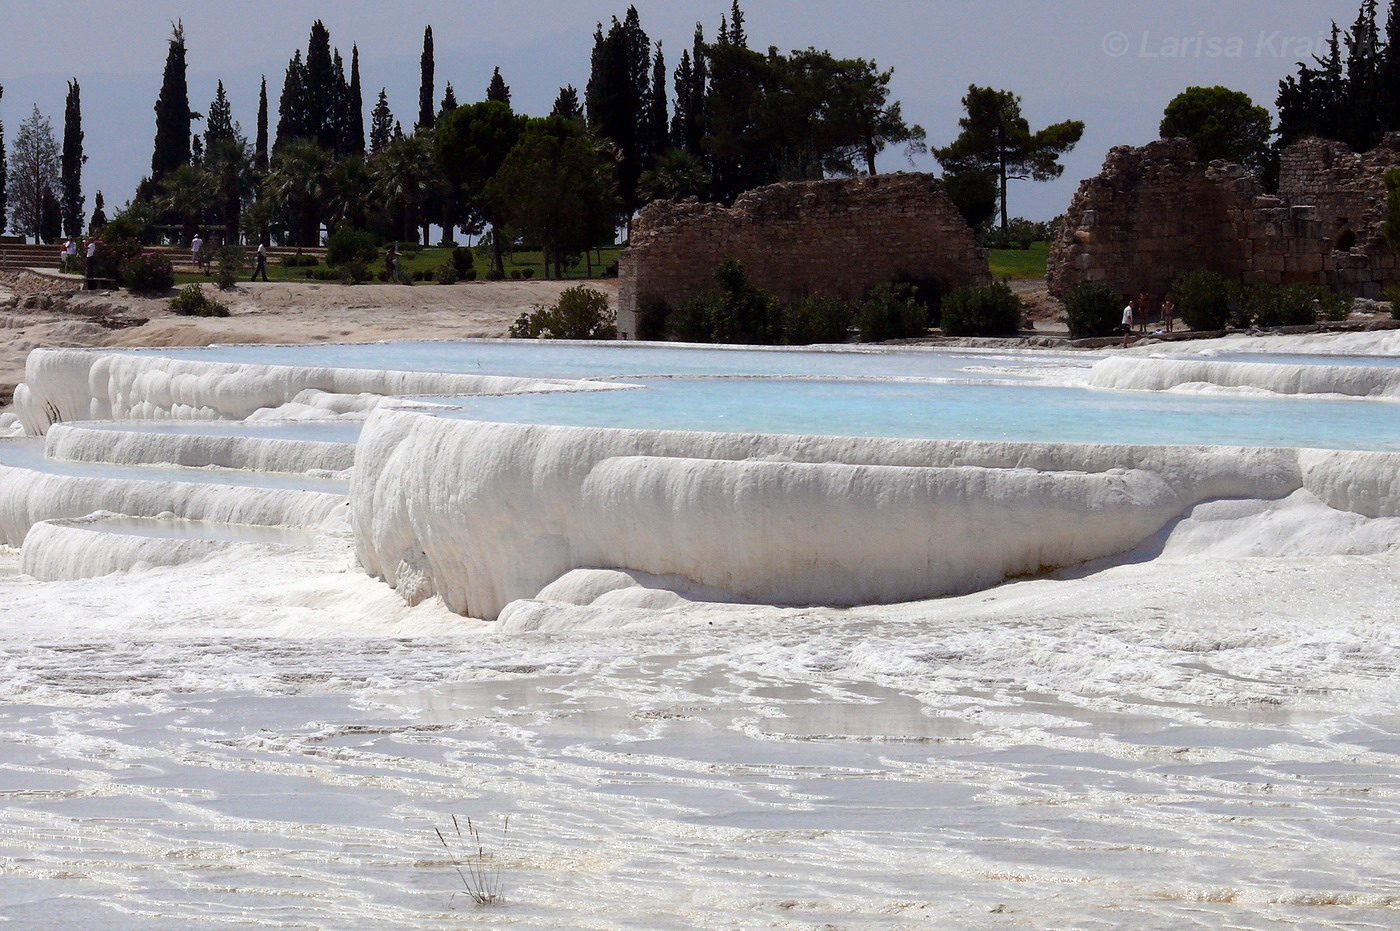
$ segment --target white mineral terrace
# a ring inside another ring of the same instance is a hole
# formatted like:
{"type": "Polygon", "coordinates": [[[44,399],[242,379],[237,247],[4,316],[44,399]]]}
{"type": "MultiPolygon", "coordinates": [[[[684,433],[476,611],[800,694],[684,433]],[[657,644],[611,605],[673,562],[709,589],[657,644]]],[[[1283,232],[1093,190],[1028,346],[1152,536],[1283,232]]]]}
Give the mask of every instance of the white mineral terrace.
{"type": "Polygon", "coordinates": [[[0,912],[17,927],[321,926],[415,928],[460,923],[537,928],[984,927],[1007,916],[1024,927],[1394,927],[1400,918],[1400,768],[1400,615],[1400,344],[1382,334],[1283,341],[1228,340],[1120,354],[984,350],[752,349],[463,341],[157,351],[35,350],[0,434],[0,912]],[[504,865],[506,906],[475,911],[434,831],[471,815],[504,865]]]}

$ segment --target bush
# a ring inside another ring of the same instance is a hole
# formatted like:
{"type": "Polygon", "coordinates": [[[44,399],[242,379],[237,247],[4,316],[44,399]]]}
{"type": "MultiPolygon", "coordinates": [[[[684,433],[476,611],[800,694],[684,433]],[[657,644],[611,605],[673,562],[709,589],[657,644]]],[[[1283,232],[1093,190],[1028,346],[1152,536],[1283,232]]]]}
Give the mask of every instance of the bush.
{"type": "Polygon", "coordinates": [[[384,269],[377,272],[375,276],[378,281],[382,283],[387,283],[389,280],[389,274],[387,269],[384,269]]]}
{"type": "Polygon", "coordinates": [[[1223,277],[1214,272],[1199,270],[1183,276],[1174,283],[1168,297],[1177,304],[1179,319],[1193,330],[1217,330],[1225,328],[1229,322],[1231,311],[1231,286],[1223,277]]]}
{"type": "Polygon", "coordinates": [[[280,260],[283,267],[290,268],[295,268],[300,267],[305,268],[314,267],[319,265],[319,261],[316,257],[311,255],[300,254],[285,256],[280,260]]]}
{"type": "Polygon", "coordinates": [[[459,279],[466,280],[472,280],[475,276],[475,270],[474,259],[470,250],[462,247],[454,247],[451,253],[451,262],[459,279]]]}
{"type": "Polygon", "coordinates": [[[344,276],[343,270],[329,267],[315,267],[305,269],[303,273],[307,279],[322,281],[339,281],[343,280],[344,276]]]}
{"type": "Polygon", "coordinates": [[[519,269],[514,269],[510,271],[510,278],[513,280],[521,280],[521,273],[519,269]]]}
{"type": "Polygon", "coordinates": [[[783,342],[792,345],[805,345],[817,343],[845,343],[854,313],[852,308],[845,300],[805,297],[790,302],[782,308],[781,322],[783,342]]]}
{"type": "MultiPolygon", "coordinates": [[[[135,238],[120,239],[99,241],[94,256],[94,277],[123,283],[124,268],[128,262],[141,254],[141,246],[135,238]]],[[[116,220],[107,226],[109,230],[116,225],[116,220]]]]}
{"type": "Polygon", "coordinates": [[[727,258],[716,267],[714,275],[718,288],[695,296],[682,303],[679,313],[674,316],[678,337],[688,341],[753,344],[772,344],[780,339],[782,326],[781,310],[775,297],[770,293],[749,283],[741,263],[727,258]]]}
{"type": "Polygon", "coordinates": [[[491,281],[499,281],[504,279],[505,277],[504,273],[498,269],[493,267],[488,269],[486,276],[486,280],[491,281]]]}
{"type": "Polygon", "coordinates": [[[524,279],[532,279],[535,273],[533,267],[528,267],[521,270],[521,277],[524,279]]]}
{"type": "Polygon", "coordinates": [[[120,277],[123,284],[132,292],[157,292],[169,290],[174,284],[173,268],[169,259],[162,254],[150,252],[142,252],[129,259],[122,265],[120,277]]]}
{"type": "Polygon", "coordinates": [[[457,269],[453,261],[449,260],[440,264],[435,274],[435,279],[438,284],[443,285],[450,285],[455,284],[458,280],[457,269]]]}
{"type": "Polygon", "coordinates": [[[228,317],[230,313],[227,307],[220,302],[206,296],[199,284],[189,284],[180,290],[170,301],[170,309],[176,314],[186,316],[217,317],[228,317]]]}
{"type": "Polygon", "coordinates": [[[339,268],[339,277],[345,284],[353,285],[365,282],[370,280],[370,273],[365,262],[357,258],[346,262],[339,268]]]}
{"type": "Polygon", "coordinates": [[[1103,281],[1081,282],[1065,298],[1066,320],[1072,338],[1098,337],[1113,335],[1120,331],[1123,301],[1113,288],[1103,281]]]}
{"type": "Polygon", "coordinates": [[[1266,285],[1248,285],[1236,287],[1233,293],[1230,320],[1233,325],[1266,327],[1301,326],[1316,323],[1318,319],[1335,320],[1345,319],[1349,314],[1351,301],[1348,296],[1334,294],[1321,285],[1295,284],[1281,287],[1266,285]]]}
{"type": "Polygon", "coordinates": [[[998,282],[990,285],[963,287],[951,292],[943,302],[941,326],[945,334],[951,336],[980,336],[1013,335],[1020,331],[1022,309],[1020,299],[1005,282],[998,282]]]}
{"type": "Polygon", "coordinates": [[[326,261],[328,265],[341,266],[357,260],[365,265],[376,260],[377,254],[374,238],[370,233],[354,229],[342,223],[327,239],[326,248],[326,261]]]}
{"type": "Polygon", "coordinates": [[[892,339],[919,337],[925,334],[928,326],[928,309],[915,299],[914,285],[904,283],[881,285],[872,290],[855,314],[855,322],[861,342],[879,342],[892,339]]]}
{"type": "Polygon", "coordinates": [[[216,271],[216,283],[221,290],[228,290],[235,287],[245,262],[245,251],[242,247],[235,245],[226,245],[219,249],[216,271]]]}
{"type": "Polygon", "coordinates": [[[926,308],[928,325],[936,327],[940,325],[942,300],[948,289],[948,281],[936,276],[919,276],[903,274],[893,280],[893,284],[907,284],[913,287],[913,299],[926,308]]]}
{"type": "Polygon", "coordinates": [[[617,335],[615,313],[609,309],[607,296],[599,291],[580,285],[565,289],[553,305],[536,305],[531,312],[522,313],[510,330],[510,336],[516,338],[572,339],[615,339],[617,335]]]}

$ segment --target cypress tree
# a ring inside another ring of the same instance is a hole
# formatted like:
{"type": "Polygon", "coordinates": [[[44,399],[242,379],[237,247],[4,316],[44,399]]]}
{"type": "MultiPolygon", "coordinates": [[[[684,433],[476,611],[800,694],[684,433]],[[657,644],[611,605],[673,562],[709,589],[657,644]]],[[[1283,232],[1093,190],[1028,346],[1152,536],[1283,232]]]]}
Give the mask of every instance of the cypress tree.
{"type": "Polygon", "coordinates": [[[666,71],[662,49],[662,43],[657,41],[651,77],[651,92],[646,109],[646,119],[647,123],[645,136],[647,152],[651,161],[671,147],[666,86],[666,71]]]}
{"type": "Polygon", "coordinates": [[[694,71],[689,50],[682,50],[680,61],[673,75],[673,82],[675,101],[671,123],[671,132],[672,142],[676,147],[691,151],[692,124],[694,105],[690,95],[694,81],[694,71]]]}
{"type": "Polygon", "coordinates": [[[371,119],[370,142],[370,150],[371,154],[377,153],[383,149],[392,141],[394,129],[394,120],[388,104],[386,90],[382,87],[377,102],[372,112],[371,119]]]}
{"type": "Polygon", "coordinates": [[[257,120],[255,150],[255,167],[260,171],[267,171],[269,164],[268,152],[269,146],[268,103],[266,79],[264,75],[261,82],[257,120]]]}
{"type": "Polygon", "coordinates": [[[648,105],[650,100],[651,66],[650,43],[641,26],[636,8],[632,5],[621,23],[615,17],[605,36],[600,25],[596,31],[590,78],[586,89],[585,100],[589,125],[600,135],[612,141],[619,151],[619,193],[623,209],[627,214],[636,208],[636,181],[645,168],[650,146],[647,141],[648,105]]]}
{"type": "Polygon", "coordinates": [[[446,85],[444,96],[439,108],[439,113],[446,113],[456,109],[459,105],[452,83],[449,81],[446,85]]]}
{"type": "Polygon", "coordinates": [[[202,166],[204,159],[204,147],[199,134],[196,133],[191,136],[190,145],[191,151],[190,164],[197,166],[202,166]]]}
{"type": "Polygon", "coordinates": [[[311,27],[303,76],[304,135],[315,139],[326,151],[334,151],[337,144],[337,109],[338,85],[331,52],[329,32],[318,18],[311,27]]]}
{"type": "Polygon", "coordinates": [[[1378,100],[1383,129],[1389,130],[1400,129],[1400,0],[1391,0],[1385,30],[1385,40],[1379,66],[1378,84],[1379,88],[1378,100]]]}
{"type": "Polygon", "coordinates": [[[1376,16],[1376,0],[1363,0],[1357,19],[1345,37],[1347,54],[1343,124],[1346,135],[1345,141],[1358,151],[1367,150],[1380,141],[1381,129],[1379,101],[1381,65],[1380,39],[1376,16]]]}
{"type": "Polygon", "coordinates": [[[417,129],[430,128],[434,123],[433,99],[434,95],[434,59],[433,38],[431,26],[426,26],[424,34],[423,49],[420,59],[420,77],[419,110],[417,129]]]}
{"type": "Polygon", "coordinates": [[[510,89],[501,76],[499,67],[496,67],[489,82],[486,94],[486,100],[500,102],[510,106],[511,98],[510,89]]]}
{"type": "Polygon", "coordinates": [[[346,155],[344,148],[348,141],[349,131],[349,88],[342,57],[337,48],[333,56],[329,100],[329,109],[323,123],[321,135],[327,138],[329,144],[322,146],[337,155],[346,155]]]}
{"type": "Polygon", "coordinates": [[[105,210],[105,204],[102,192],[100,190],[95,193],[94,202],[94,208],[91,219],[89,229],[92,231],[100,231],[108,222],[105,210]]]}
{"type": "Polygon", "coordinates": [[[274,146],[274,152],[293,139],[307,136],[307,123],[305,115],[305,67],[302,62],[300,50],[297,50],[288,65],[279,104],[279,115],[276,140],[274,146]]]}
{"type": "Polygon", "coordinates": [[[192,114],[189,105],[186,71],[187,67],[185,37],[182,22],[177,22],[172,28],[161,91],[155,105],[156,129],[152,161],[152,181],[157,183],[170,171],[191,161],[190,143],[192,114]]]}
{"type": "Polygon", "coordinates": [[[62,198],[61,202],[62,224],[64,235],[77,238],[82,233],[83,203],[81,184],[82,165],[86,160],[83,150],[84,135],[81,125],[80,89],[77,79],[69,81],[65,110],[64,134],[61,167],[62,198]]]}
{"type": "MultiPolygon", "coordinates": [[[[4,127],[3,120],[0,120],[0,235],[8,229],[8,164],[4,139],[4,127]]],[[[4,88],[0,85],[0,100],[3,100],[4,88]]]]}
{"type": "Polygon", "coordinates": [[[235,138],[235,129],[231,107],[221,80],[217,84],[215,99],[211,102],[206,122],[206,126],[203,143],[206,151],[212,150],[218,141],[235,138]]]}
{"type": "Polygon", "coordinates": [[[747,36],[743,26],[745,18],[737,0],[732,0],[728,37],[728,43],[741,48],[747,48],[747,36]]]}
{"type": "Polygon", "coordinates": [[[346,118],[347,132],[343,147],[344,152],[348,154],[362,155],[365,150],[365,133],[363,113],[363,100],[359,67],[358,45],[352,45],[351,71],[346,103],[346,118]]]}

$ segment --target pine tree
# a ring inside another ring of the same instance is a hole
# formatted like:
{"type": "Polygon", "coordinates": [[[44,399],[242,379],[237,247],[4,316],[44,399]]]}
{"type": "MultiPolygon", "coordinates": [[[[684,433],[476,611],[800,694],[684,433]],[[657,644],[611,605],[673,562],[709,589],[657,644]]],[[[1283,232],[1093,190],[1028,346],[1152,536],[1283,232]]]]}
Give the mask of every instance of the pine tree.
{"type": "Polygon", "coordinates": [[[307,136],[305,81],[305,67],[302,61],[300,50],[296,50],[287,68],[284,84],[279,102],[277,131],[274,151],[280,150],[282,146],[294,139],[307,136]]]}
{"type": "Polygon", "coordinates": [[[84,135],[81,124],[80,88],[77,79],[69,81],[66,105],[61,170],[62,181],[61,216],[64,236],[77,237],[82,234],[83,200],[81,185],[82,166],[86,160],[83,150],[84,135]]]}
{"type": "Polygon", "coordinates": [[[386,90],[382,87],[377,102],[372,112],[371,119],[370,142],[370,154],[376,154],[385,148],[393,138],[394,128],[394,120],[387,99],[386,90]]]}
{"type": "Polygon", "coordinates": [[[58,202],[55,192],[60,183],[61,161],[59,146],[54,138],[50,122],[35,106],[30,117],[19,125],[11,153],[13,170],[8,179],[8,199],[12,212],[10,227],[22,235],[33,235],[37,243],[49,228],[48,202],[58,202]]]}
{"type": "Polygon", "coordinates": [[[433,109],[434,85],[434,51],[432,29],[430,25],[425,28],[422,53],[420,59],[420,77],[419,110],[417,129],[431,128],[435,121],[435,115],[433,109]]]}
{"type": "Polygon", "coordinates": [[[221,80],[217,84],[216,95],[210,106],[206,120],[203,146],[206,151],[212,150],[218,141],[235,138],[236,133],[230,103],[221,80]]]}
{"type": "Polygon", "coordinates": [[[550,115],[576,120],[582,120],[583,115],[578,96],[577,89],[572,85],[567,85],[559,90],[550,115]]]}
{"type": "Polygon", "coordinates": [[[187,67],[185,37],[182,22],[178,22],[172,26],[161,91],[155,105],[156,131],[153,151],[151,180],[156,184],[170,171],[189,162],[191,157],[190,143],[192,111],[190,110],[186,74],[187,67]]]}
{"type": "Polygon", "coordinates": [[[496,67],[489,82],[486,94],[486,100],[500,102],[509,106],[511,101],[510,89],[501,76],[499,67],[496,67]]]}
{"type": "Polygon", "coordinates": [[[444,96],[439,108],[439,113],[446,113],[456,109],[459,105],[452,83],[449,80],[446,85],[444,96]]]}
{"type": "Polygon", "coordinates": [[[202,166],[204,159],[204,147],[199,134],[196,133],[191,136],[191,153],[190,164],[197,166],[202,166]]]}
{"type": "Polygon", "coordinates": [[[95,193],[94,200],[94,208],[89,226],[89,230],[96,232],[101,230],[108,222],[105,210],[105,201],[102,193],[100,190],[95,193]]]}
{"type": "Polygon", "coordinates": [[[662,47],[662,43],[657,41],[651,77],[651,91],[646,108],[646,130],[644,136],[646,144],[646,154],[652,162],[671,147],[668,110],[666,71],[662,47]]]}
{"type": "Polygon", "coordinates": [[[269,165],[269,117],[266,79],[264,75],[261,82],[257,119],[255,153],[255,168],[261,172],[266,172],[269,165]]]}
{"type": "Polygon", "coordinates": [[[345,105],[346,115],[346,133],[341,150],[346,154],[363,155],[365,148],[365,134],[363,114],[363,100],[359,67],[358,45],[352,45],[351,72],[345,105]]]}

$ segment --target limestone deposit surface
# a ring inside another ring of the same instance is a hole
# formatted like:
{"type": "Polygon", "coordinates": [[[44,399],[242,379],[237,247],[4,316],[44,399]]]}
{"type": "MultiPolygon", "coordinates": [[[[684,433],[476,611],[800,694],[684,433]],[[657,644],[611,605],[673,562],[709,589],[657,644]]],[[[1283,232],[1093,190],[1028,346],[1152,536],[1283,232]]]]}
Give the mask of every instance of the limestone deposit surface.
{"type": "MultiPolygon", "coordinates": [[[[117,416],[195,406],[242,418],[250,389],[299,418],[314,406],[339,429],[371,413],[346,482],[344,435],[320,446],[263,432],[242,451],[221,431],[121,435],[72,424],[0,444],[0,625],[0,916],[20,927],[304,926],[594,928],[930,927],[1383,928],[1400,918],[1400,765],[1400,496],[1394,452],[767,437],[472,423],[378,405],[308,404],[296,381],[326,374],[191,369],[186,363],[99,363],[53,354],[30,392],[64,418],[98,394],[117,416]],[[936,571],[979,580],[956,597],[841,608],[741,603],[817,597],[877,583],[885,570],[896,587],[936,571]],[[462,878],[436,835],[470,816],[501,871],[505,903],[481,910],[464,903],[462,878]],[[503,610],[493,623],[454,614],[477,596],[503,610]],[[1069,548],[1084,562],[1045,574],[1044,554],[1069,548]],[[823,537],[811,566],[790,562],[805,535],[823,537]],[[33,480],[46,445],[51,476],[33,480]]],[[[1023,367],[1009,354],[957,362],[971,376],[1088,383],[1093,364],[1023,367]]],[[[322,394],[400,390],[402,378],[334,374],[322,394]]],[[[1270,371],[1210,390],[1280,394],[1270,371]]],[[[1289,343],[1353,353],[1396,351],[1354,340],[1289,343]]],[[[1349,397],[1334,403],[1394,418],[1395,401],[1349,397]]]]}

